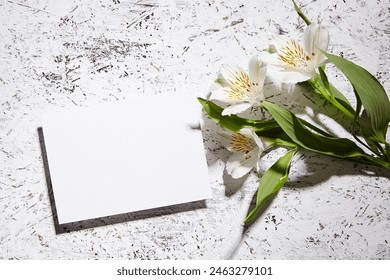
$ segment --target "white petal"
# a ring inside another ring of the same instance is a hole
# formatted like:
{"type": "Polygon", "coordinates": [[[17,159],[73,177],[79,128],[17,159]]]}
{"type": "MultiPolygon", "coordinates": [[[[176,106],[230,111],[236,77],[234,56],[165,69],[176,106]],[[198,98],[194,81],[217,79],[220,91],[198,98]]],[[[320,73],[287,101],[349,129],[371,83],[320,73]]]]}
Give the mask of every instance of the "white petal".
{"type": "Polygon", "coordinates": [[[314,49],[314,41],[318,28],[318,24],[309,24],[311,25],[307,26],[304,32],[303,39],[303,45],[306,52],[311,55],[314,49]]]}
{"type": "Polygon", "coordinates": [[[217,78],[214,83],[215,84],[219,85],[221,87],[229,87],[230,85],[226,80],[222,74],[220,73],[219,73],[217,78]]]}
{"type": "Polygon", "coordinates": [[[230,82],[233,82],[241,77],[246,77],[248,76],[246,72],[240,67],[235,65],[229,64],[223,64],[221,67],[221,74],[226,81],[230,86],[234,87],[234,84],[230,82]]]}
{"type": "Polygon", "coordinates": [[[278,52],[282,51],[287,44],[288,44],[291,39],[286,36],[280,35],[276,35],[278,36],[273,36],[274,42],[273,46],[276,50],[278,52]]]}
{"type": "MultiPolygon", "coordinates": [[[[290,40],[285,42],[280,42],[280,51],[277,53],[265,55],[263,57],[271,67],[268,67],[268,72],[269,76],[272,76],[272,71],[275,70],[270,68],[279,67],[278,71],[297,72],[301,72],[306,73],[304,72],[312,68],[310,66],[305,69],[300,67],[295,66],[294,63],[285,62],[280,59],[286,56],[286,50],[290,50],[288,56],[291,62],[296,62],[302,59],[306,60],[306,56],[304,52],[304,48],[295,40],[290,40]],[[303,52],[301,55],[301,51],[303,52]]],[[[307,61],[304,62],[310,64],[313,62],[307,61]]]]}
{"type": "Polygon", "coordinates": [[[211,92],[218,89],[225,87],[226,86],[221,85],[221,84],[218,79],[216,80],[212,83],[210,88],[211,92]]]}
{"type": "Polygon", "coordinates": [[[247,102],[236,104],[229,106],[222,111],[222,115],[224,116],[226,115],[237,114],[244,111],[248,109],[252,106],[250,103],[247,102]]]}
{"type": "Polygon", "coordinates": [[[274,48],[276,49],[276,53],[263,52],[261,55],[261,59],[265,61],[268,65],[286,68],[286,64],[279,59],[279,53],[283,52],[284,48],[288,45],[291,40],[284,36],[274,36],[274,44],[275,42],[274,48]]]}
{"type": "Polygon", "coordinates": [[[265,149],[267,145],[264,144],[266,143],[263,143],[262,139],[259,138],[255,132],[253,132],[254,136],[254,138],[253,138],[255,142],[259,148],[259,152],[262,153],[265,149]]]}
{"type": "Polygon", "coordinates": [[[300,72],[296,71],[285,71],[281,70],[283,71],[278,71],[276,75],[275,73],[275,78],[278,82],[283,83],[297,83],[301,82],[306,81],[312,78],[313,77],[307,76],[305,75],[300,72]]]}
{"type": "Polygon", "coordinates": [[[219,136],[220,136],[220,140],[223,146],[229,150],[230,152],[234,152],[234,150],[232,146],[233,144],[232,137],[235,133],[231,131],[227,130],[222,130],[218,132],[219,136]]]}
{"type": "Polygon", "coordinates": [[[255,134],[253,130],[249,128],[243,128],[238,132],[241,134],[251,139],[254,139],[254,134],[255,134]]]}
{"type": "Polygon", "coordinates": [[[278,57],[277,53],[271,54],[267,52],[263,52],[261,55],[261,59],[267,63],[269,65],[280,65],[281,63],[278,57]]]}
{"type": "Polygon", "coordinates": [[[319,49],[324,50],[322,51],[327,51],[329,44],[330,38],[328,29],[320,25],[320,28],[317,43],[316,41],[315,46],[319,49]]]}
{"type": "Polygon", "coordinates": [[[254,56],[250,59],[249,66],[249,76],[256,93],[260,94],[263,88],[264,82],[266,76],[267,66],[266,62],[261,60],[258,57],[254,56]]]}
{"type": "Polygon", "coordinates": [[[318,24],[311,24],[305,29],[303,38],[304,42],[304,48],[306,52],[314,61],[316,67],[323,60],[324,56],[319,50],[320,49],[326,51],[328,47],[329,43],[329,33],[327,29],[318,24]]]}
{"type": "Polygon", "coordinates": [[[239,178],[243,176],[249,172],[253,167],[255,167],[259,159],[259,154],[258,149],[254,149],[254,150],[247,154],[242,154],[236,153],[231,155],[227,162],[226,167],[227,173],[233,177],[234,178],[239,178]]]}
{"type": "Polygon", "coordinates": [[[317,68],[322,66],[328,63],[329,63],[329,61],[326,56],[321,53],[321,57],[320,55],[317,59],[320,59],[316,62],[316,66],[317,68]]]}
{"type": "Polygon", "coordinates": [[[241,134],[249,138],[254,140],[257,145],[259,149],[260,154],[261,153],[263,152],[265,148],[269,146],[269,143],[264,143],[262,139],[260,139],[258,135],[252,129],[248,128],[244,128],[240,130],[240,134],[241,134]]]}
{"type": "Polygon", "coordinates": [[[227,93],[227,90],[230,88],[219,88],[211,92],[210,100],[218,100],[227,103],[233,104],[234,102],[234,101],[230,99],[227,93]]]}

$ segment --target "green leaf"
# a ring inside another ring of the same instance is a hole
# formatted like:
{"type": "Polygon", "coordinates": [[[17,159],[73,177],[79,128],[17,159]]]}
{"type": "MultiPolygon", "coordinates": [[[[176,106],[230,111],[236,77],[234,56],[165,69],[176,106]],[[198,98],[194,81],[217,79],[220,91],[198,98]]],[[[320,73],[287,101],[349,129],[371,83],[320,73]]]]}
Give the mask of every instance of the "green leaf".
{"type": "MultiPolygon", "coordinates": [[[[272,135],[277,136],[282,136],[283,131],[275,121],[257,121],[241,118],[233,115],[231,116],[223,116],[222,113],[223,109],[211,101],[200,98],[198,98],[199,102],[200,102],[207,113],[213,120],[220,124],[224,127],[235,132],[239,132],[239,130],[245,127],[249,127],[258,132],[265,132],[260,134],[269,137],[272,135]]],[[[330,136],[328,133],[302,119],[299,119],[305,126],[310,128],[319,133],[326,136],[330,136]]]]}
{"type": "Polygon", "coordinates": [[[334,97],[337,101],[338,102],[352,114],[356,113],[355,112],[353,108],[347,98],[336,88],[331,84],[330,85],[330,89],[334,97]]]}
{"type": "Polygon", "coordinates": [[[390,159],[390,144],[386,142],[385,145],[385,149],[387,157],[390,159]]]}
{"type": "Polygon", "coordinates": [[[332,62],[348,79],[351,83],[363,106],[366,112],[365,120],[359,119],[359,123],[363,134],[366,138],[377,142],[386,143],[386,134],[389,122],[390,122],[390,101],[383,87],[374,76],[371,75],[368,71],[348,60],[341,57],[324,52],[330,62],[332,62]]]}
{"type": "Polygon", "coordinates": [[[360,142],[360,141],[356,134],[357,133],[356,128],[356,124],[358,121],[360,113],[362,109],[362,104],[359,95],[357,94],[355,88],[354,91],[356,98],[356,105],[355,114],[352,125],[352,134],[355,138],[356,140],[360,142]]]}
{"type": "Polygon", "coordinates": [[[317,127],[306,121],[304,119],[298,118],[301,123],[305,126],[317,132],[318,133],[328,137],[332,137],[332,135],[331,135],[317,127]]]}
{"type": "Polygon", "coordinates": [[[256,201],[256,206],[250,213],[247,217],[245,221],[246,222],[252,221],[257,215],[261,209],[264,204],[271,198],[277,194],[277,193],[287,180],[293,156],[297,149],[295,148],[288,152],[282,157],[265,172],[261,179],[257,194],[256,201]]]}
{"type": "Polygon", "coordinates": [[[361,111],[362,107],[362,103],[360,98],[355,89],[354,90],[355,95],[356,99],[356,101],[357,105],[356,103],[355,115],[354,124],[353,124],[354,126],[356,121],[357,121],[361,111]]]}
{"type": "Polygon", "coordinates": [[[359,148],[354,142],[348,139],[331,137],[326,136],[313,133],[303,125],[301,121],[291,112],[277,105],[267,101],[263,101],[262,106],[267,109],[287,135],[298,145],[306,149],[335,157],[344,158],[350,158],[364,156],[364,151],[359,148]]]}
{"type": "MultiPolygon", "coordinates": [[[[362,133],[365,138],[370,139],[370,136],[375,134],[373,127],[371,125],[371,120],[369,116],[368,115],[367,110],[363,110],[363,111],[358,121],[359,121],[359,125],[362,127],[364,127],[364,131],[362,128],[362,133]]],[[[360,97],[358,100],[358,106],[359,104],[360,97]]]]}
{"type": "Polygon", "coordinates": [[[299,7],[294,0],[292,0],[294,7],[299,16],[304,20],[307,25],[310,25],[311,23],[311,22],[303,13],[300,9],[299,7]]]}
{"type": "Polygon", "coordinates": [[[348,100],[339,90],[329,83],[326,75],[322,68],[319,68],[320,74],[316,75],[314,81],[307,81],[306,83],[310,85],[316,92],[323,96],[326,100],[332,104],[341,111],[349,118],[352,120],[354,119],[355,112],[353,108],[350,104],[348,100]]]}
{"type": "Polygon", "coordinates": [[[211,119],[218,123],[222,126],[234,132],[239,132],[242,128],[246,127],[250,128],[256,132],[260,136],[268,138],[276,145],[288,147],[296,146],[294,142],[288,137],[275,121],[257,121],[241,118],[234,115],[228,116],[223,116],[222,113],[223,109],[211,101],[200,98],[197,98],[211,119]]]}
{"type": "Polygon", "coordinates": [[[323,69],[320,66],[318,69],[319,71],[321,80],[324,87],[327,93],[329,93],[329,96],[332,98],[334,98],[333,94],[330,88],[330,84],[328,80],[327,76],[323,69]]]}
{"type": "MultiPolygon", "coordinates": [[[[328,151],[321,151],[314,148],[306,147],[298,142],[289,135],[286,132],[285,128],[281,127],[278,120],[274,117],[276,121],[258,121],[241,118],[233,115],[231,116],[222,116],[222,108],[210,101],[198,97],[199,101],[203,106],[205,110],[212,119],[226,128],[235,132],[239,132],[242,128],[247,127],[253,129],[260,136],[267,137],[273,140],[275,145],[290,147],[296,144],[311,150],[338,157],[349,157],[347,156],[337,156],[328,151]]],[[[346,139],[341,139],[329,137],[326,137],[327,133],[300,119],[294,116],[303,128],[302,129],[315,137],[320,137],[321,135],[312,133],[306,126],[323,135],[322,143],[323,141],[326,146],[328,139],[334,139],[339,140],[342,142],[349,141],[347,144],[351,143],[356,146],[351,147],[351,145],[341,145],[339,150],[343,150],[346,146],[350,148],[350,150],[354,147],[358,148],[353,142],[346,139]]],[[[372,164],[389,167],[389,164],[379,159],[373,158],[368,155],[364,155],[362,162],[372,164]]],[[[264,100],[263,104],[270,103],[265,101],[264,100]]],[[[346,149],[344,153],[348,153],[348,149],[346,149]]],[[[330,143],[334,143],[335,146],[337,143],[331,141],[330,143]]],[[[333,144],[328,148],[331,150],[333,144]]],[[[354,158],[355,162],[360,160],[354,158]]],[[[317,141],[318,139],[312,139],[313,141],[317,141]]]]}
{"type": "Polygon", "coordinates": [[[199,102],[200,102],[207,113],[209,117],[218,123],[222,126],[234,132],[239,132],[243,128],[250,128],[257,132],[267,130],[278,127],[277,123],[274,121],[270,121],[250,120],[233,115],[229,116],[223,116],[222,113],[223,109],[211,101],[200,98],[198,98],[199,102]]]}
{"type": "MultiPolygon", "coordinates": [[[[283,146],[288,147],[295,146],[295,144],[286,134],[279,126],[276,121],[257,121],[241,118],[233,115],[231,116],[223,116],[222,113],[223,109],[211,101],[200,98],[198,98],[199,101],[203,106],[209,117],[226,128],[235,132],[239,132],[243,127],[248,127],[256,131],[259,136],[267,137],[268,138],[273,139],[275,145],[283,146]]],[[[302,119],[299,119],[305,126],[325,136],[330,136],[328,133],[302,119]]]]}

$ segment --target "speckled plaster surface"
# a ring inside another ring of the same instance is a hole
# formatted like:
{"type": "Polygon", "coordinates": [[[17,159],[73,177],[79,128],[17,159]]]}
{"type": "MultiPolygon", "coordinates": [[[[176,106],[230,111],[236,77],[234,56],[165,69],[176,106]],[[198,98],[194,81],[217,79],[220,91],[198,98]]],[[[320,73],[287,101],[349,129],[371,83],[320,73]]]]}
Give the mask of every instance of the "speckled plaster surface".
{"type": "MultiPolygon", "coordinates": [[[[132,95],[171,94],[175,92],[195,96],[206,96],[221,64],[233,62],[245,67],[249,58],[267,46],[274,33],[299,36],[304,25],[294,12],[290,1],[90,1],[47,1],[1,0],[0,8],[0,259],[7,259],[325,259],[390,259],[390,193],[389,172],[383,169],[360,165],[302,151],[294,158],[289,181],[256,222],[248,228],[242,229],[242,222],[259,182],[258,175],[254,173],[240,180],[233,180],[223,172],[228,153],[215,138],[216,126],[206,118],[203,131],[213,197],[205,202],[112,217],[62,227],[55,225],[37,129],[41,124],[41,116],[47,109],[85,107],[100,103],[124,100],[132,95]]],[[[331,36],[330,51],[353,60],[377,76],[388,92],[389,88],[390,22],[388,1],[345,1],[331,0],[327,1],[301,1],[302,8],[312,20],[321,22],[329,28],[331,36]]],[[[276,99],[317,123],[332,121],[322,113],[329,106],[305,89],[274,89],[268,89],[276,99]],[[306,105],[313,107],[314,111],[307,109],[306,105]]],[[[333,67],[328,67],[329,78],[353,100],[353,94],[342,76],[333,67]]],[[[266,170],[283,152],[279,150],[264,155],[261,170],[266,170]]],[[[333,125],[333,133],[343,134],[343,129],[333,125]]]]}

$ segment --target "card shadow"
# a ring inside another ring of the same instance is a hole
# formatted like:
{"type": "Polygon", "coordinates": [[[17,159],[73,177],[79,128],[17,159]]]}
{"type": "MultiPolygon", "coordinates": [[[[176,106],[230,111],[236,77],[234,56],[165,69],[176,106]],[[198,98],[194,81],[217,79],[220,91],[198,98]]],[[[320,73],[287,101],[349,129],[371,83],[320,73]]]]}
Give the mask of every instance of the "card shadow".
{"type": "Polygon", "coordinates": [[[69,223],[59,224],[58,215],[55,200],[49,166],[43,131],[42,127],[38,127],[38,132],[43,164],[48,192],[56,235],[60,234],[92,228],[111,225],[144,219],[152,218],[185,212],[205,208],[207,207],[205,200],[191,202],[156,208],[145,210],[102,217],[80,221],[69,223]]]}

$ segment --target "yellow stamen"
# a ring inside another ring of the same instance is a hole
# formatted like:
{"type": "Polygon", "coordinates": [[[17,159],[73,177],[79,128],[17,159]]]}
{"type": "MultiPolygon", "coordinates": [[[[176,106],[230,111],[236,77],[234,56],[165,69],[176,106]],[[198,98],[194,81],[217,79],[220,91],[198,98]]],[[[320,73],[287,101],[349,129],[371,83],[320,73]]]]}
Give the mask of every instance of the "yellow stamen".
{"type": "Polygon", "coordinates": [[[241,134],[237,133],[238,134],[233,134],[231,141],[232,148],[235,152],[248,154],[256,145],[255,141],[241,134]]]}
{"type": "Polygon", "coordinates": [[[307,62],[311,60],[311,59],[305,52],[301,45],[300,45],[294,40],[290,40],[287,44],[282,50],[282,51],[278,53],[279,59],[280,60],[290,66],[301,69],[301,70],[306,71],[308,66],[307,62]]]}
{"type": "Polygon", "coordinates": [[[245,73],[240,71],[240,72],[236,73],[236,74],[232,80],[229,80],[231,86],[227,91],[227,92],[229,99],[238,101],[239,100],[243,100],[247,98],[252,89],[252,87],[249,76],[245,73]]]}

